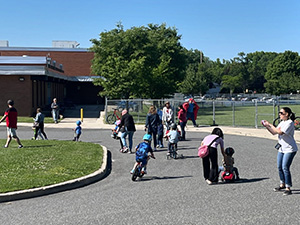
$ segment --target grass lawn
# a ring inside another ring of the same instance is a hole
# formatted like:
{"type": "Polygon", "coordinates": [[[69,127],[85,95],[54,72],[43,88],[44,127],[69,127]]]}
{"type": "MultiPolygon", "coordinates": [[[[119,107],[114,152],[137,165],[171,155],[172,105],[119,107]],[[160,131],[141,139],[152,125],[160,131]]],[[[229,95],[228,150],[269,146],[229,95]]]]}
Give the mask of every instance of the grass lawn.
{"type": "MultiPolygon", "coordinates": [[[[19,149],[17,144],[13,139],[9,147],[10,148],[0,148],[0,193],[1,193],[39,187],[58,183],[87,175],[97,170],[101,167],[103,156],[103,150],[100,145],[92,143],[67,141],[47,140],[48,141],[38,140],[34,141],[30,140],[21,140],[25,148],[19,149]]],[[[6,140],[0,139],[0,146],[4,146],[6,140]]]]}
{"type": "MultiPolygon", "coordinates": [[[[18,116],[18,122],[29,123],[33,123],[33,117],[24,117],[18,116]]],[[[54,123],[53,118],[51,117],[45,117],[44,119],[44,123],[54,123]]],[[[58,122],[62,121],[60,119],[59,118],[58,122]]]]}

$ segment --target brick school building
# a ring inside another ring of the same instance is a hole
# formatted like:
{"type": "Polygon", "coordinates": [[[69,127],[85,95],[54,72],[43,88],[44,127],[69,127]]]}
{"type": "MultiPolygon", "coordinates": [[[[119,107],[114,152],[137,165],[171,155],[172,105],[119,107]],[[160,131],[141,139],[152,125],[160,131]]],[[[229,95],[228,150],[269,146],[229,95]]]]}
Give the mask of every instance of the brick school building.
{"type": "Polygon", "coordinates": [[[102,87],[92,85],[92,80],[96,77],[91,74],[91,61],[95,54],[84,48],[76,48],[76,42],[52,42],[53,47],[46,48],[32,47],[9,47],[7,42],[0,41],[0,113],[7,108],[6,103],[8,99],[14,99],[16,107],[20,116],[32,116],[38,107],[48,110],[52,102],[53,98],[57,98],[59,103],[63,106],[67,106],[73,104],[104,104],[104,98],[97,96],[102,87]]]}

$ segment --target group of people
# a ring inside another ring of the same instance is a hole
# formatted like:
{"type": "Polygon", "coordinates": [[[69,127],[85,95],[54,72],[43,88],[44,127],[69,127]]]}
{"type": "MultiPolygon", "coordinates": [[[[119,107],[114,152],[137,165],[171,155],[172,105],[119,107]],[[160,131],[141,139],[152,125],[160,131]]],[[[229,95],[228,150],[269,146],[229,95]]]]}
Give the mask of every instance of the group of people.
{"type": "MultiPolygon", "coordinates": [[[[278,150],[277,159],[277,164],[280,181],[279,186],[274,188],[275,193],[283,191],[283,195],[288,195],[292,194],[291,188],[292,186],[292,180],[290,171],[290,167],[298,149],[294,136],[294,125],[295,115],[289,107],[284,107],[280,109],[279,115],[281,121],[277,127],[263,119],[262,124],[272,135],[278,135],[278,143],[275,148],[278,150]]],[[[212,133],[204,138],[200,145],[207,145],[209,151],[207,156],[203,157],[203,174],[204,178],[209,185],[218,182],[220,172],[235,174],[233,179],[239,180],[239,174],[237,168],[233,166],[234,162],[233,154],[234,150],[232,147],[224,148],[224,135],[222,130],[218,127],[213,129],[212,133]],[[223,157],[223,166],[218,167],[218,146],[220,146],[221,153],[223,157]]],[[[162,119],[158,116],[155,105],[150,107],[146,118],[145,131],[147,131],[143,138],[144,141],[135,148],[136,152],[136,160],[142,160],[145,168],[144,171],[146,174],[146,166],[149,152],[154,159],[154,152],[158,146],[162,146],[162,142],[157,142],[156,135],[160,132],[158,128],[163,123],[166,125],[167,129],[171,129],[169,136],[169,145],[178,141],[177,130],[177,125],[173,123],[173,112],[169,102],[166,102],[163,112],[162,119]],[[154,149],[151,148],[152,138],[153,139],[154,149]]],[[[132,152],[133,142],[133,135],[136,130],[134,120],[127,110],[123,110],[121,121],[118,122],[115,132],[120,133],[122,152],[132,152]],[[127,135],[129,140],[129,145],[127,145],[126,139],[127,135]]],[[[7,105],[9,105],[0,121],[0,123],[6,120],[7,134],[7,141],[3,148],[8,148],[13,137],[18,144],[18,148],[24,148],[16,132],[17,128],[17,111],[12,100],[8,100],[7,105]]],[[[196,115],[188,112],[191,104],[194,111],[199,109],[196,103],[191,100],[186,105],[184,104],[179,106],[178,117],[181,129],[183,141],[185,137],[184,129],[188,119],[195,120],[196,115]]],[[[38,107],[36,116],[34,120],[36,124],[36,130],[34,138],[35,140],[40,130],[46,140],[47,136],[44,130],[44,116],[38,107]]],[[[77,120],[76,124],[74,141],[78,141],[81,134],[81,122],[77,120]]]]}
{"type": "MultiPolygon", "coordinates": [[[[4,121],[5,120],[6,121],[7,133],[7,139],[6,144],[2,147],[7,148],[8,148],[10,143],[12,139],[15,139],[18,144],[18,148],[23,148],[23,146],[18,136],[16,131],[17,129],[17,123],[18,113],[15,107],[14,106],[14,101],[12,100],[8,100],[7,103],[8,108],[6,109],[4,114],[2,118],[0,119],[0,123],[4,121]]],[[[45,118],[41,108],[37,108],[36,113],[36,115],[34,119],[33,127],[34,131],[34,135],[32,139],[35,140],[40,136],[42,140],[48,140],[48,138],[44,130],[44,118],[45,118]]],[[[53,101],[52,106],[51,104],[53,118],[55,123],[57,123],[58,117],[58,106],[56,98],[54,98],[53,101]]],[[[76,126],[74,130],[74,136],[73,141],[78,141],[81,134],[81,121],[77,121],[76,126]]]]}
{"type": "MultiPolygon", "coordinates": [[[[277,160],[277,164],[280,181],[279,186],[274,188],[275,192],[283,191],[283,195],[288,195],[292,194],[291,188],[292,186],[292,180],[290,171],[290,167],[298,149],[294,136],[294,123],[295,115],[290,108],[284,107],[280,110],[279,114],[281,121],[277,127],[274,126],[266,120],[262,121],[263,126],[273,135],[278,135],[278,143],[276,147],[278,151],[277,160]]],[[[203,167],[203,176],[206,182],[210,185],[218,182],[221,171],[221,179],[223,180],[229,177],[233,181],[240,180],[238,170],[234,165],[234,157],[233,159],[234,150],[232,147],[224,148],[224,135],[222,130],[218,127],[213,129],[212,133],[204,138],[200,145],[209,145],[209,152],[207,156],[202,159],[203,167]],[[223,156],[223,165],[219,167],[218,164],[218,146],[220,146],[221,155],[223,156]]],[[[136,161],[142,160],[145,168],[146,168],[149,152],[153,158],[154,156],[153,152],[163,143],[157,142],[156,135],[160,132],[158,128],[163,122],[168,129],[172,127],[173,119],[173,112],[169,102],[166,102],[161,120],[158,114],[155,106],[151,106],[147,115],[145,127],[146,134],[143,138],[143,142],[136,147],[136,161]],[[154,145],[152,150],[151,145],[152,139],[154,145]]],[[[182,105],[178,106],[178,117],[183,139],[185,139],[185,128],[188,118],[193,121],[194,126],[198,125],[194,122],[199,108],[192,98],[188,102],[182,105]]],[[[131,153],[132,147],[132,137],[135,130],[133,118],[125,110],[124,115],[128,114],[127,116],[123,117],[120,126],[131,124],[130,129],[125,128],[125,133],[122,137],[129,135],[129,150],[131,153]]],[[[127,142],[124,138],[122,142],[125,147],[127,142]]],[[[173,131],[178,127],[175,124],[173,131]]],[[[132,173],[135,167],[131,172],[132,173]]]]}
{"type": "MultiPolygon", "coordinates": [[[[297,144],[294,138],[294,125],[295,115],[289,107],[284,107],[279,110],[280,124],[276,127],[271,123],[265,120],[262,120],[262,125],[273,135],[278,135],[278,142],[275,147],[278,151],[277,156],[277,165],[280,182],[278,186],[273,189],[276,192],[283,192],[283,195],[291,195],[292,193],[291,186],[292,188],[292,178],[291,176],[290,167],[296,154],[298,150],[297,144]]],[[[212,184],[218,181],[219,174],[220,170],[229,170],[234,173],[237,179],[239,179],[239,176],[237,168],[233,167],[234,160],[232,156],[234,152],[233,148],[228,148],[224,150],[224,136],[222,130],[219,128],[215,128],[211,135],[206,136],[202,142],[202,144],[208,145],[211,141],[213,142],[209,148],[209,154],[203,158],[203,174],[205,179],[208,184],[212,184]],[[220,146],[221,154],[223,155],[224,159],[223,158],[224,167],[218,169],[217,148],[218,144],[220,146]]]]}

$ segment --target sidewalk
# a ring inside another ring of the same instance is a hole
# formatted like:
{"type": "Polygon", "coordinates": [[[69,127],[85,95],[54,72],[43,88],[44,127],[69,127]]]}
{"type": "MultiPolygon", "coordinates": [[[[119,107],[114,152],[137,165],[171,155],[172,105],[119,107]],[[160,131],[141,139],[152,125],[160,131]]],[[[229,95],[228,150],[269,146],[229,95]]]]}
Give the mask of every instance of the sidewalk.
{"type": "MultiPolygon", "coordinates": [[[[236,127],[218,126],[223,130],[224,134],[236,135],[240,135],[244,136],[264,138],[270,139],[277,140],[277,135],[271,135],[266,129],[260,128],[257,129],[253,128],[240,127],[236,127]]],[[[82,129],[112,129],[116,126],[104,123],[104,111],[100,111],[100,118],[84,118],[82,124],[82,129]]],[[[45,124],[45,128],[71,128],[69,129],[75,128],[77,119],[78,121],[81,118],[64,118],[60,123],[56,124],[45,124]]],[[[186,128],[186,132],[205,132],[209,133],[213,130],[214,126],[200,126],[196,128],[189,124],[186,128]]],[[[300,132],[295,130],[295,138],[298,144],[300,142],[300,132]]],[[[18,126],[32,126],[32,123],[18,123],[18,126]]],[[[136,127],[137,130],[144,130],[144,125],[137,124],[136,127]]],[[[4,123],[0,124],[4,126],[4,123]]]]}

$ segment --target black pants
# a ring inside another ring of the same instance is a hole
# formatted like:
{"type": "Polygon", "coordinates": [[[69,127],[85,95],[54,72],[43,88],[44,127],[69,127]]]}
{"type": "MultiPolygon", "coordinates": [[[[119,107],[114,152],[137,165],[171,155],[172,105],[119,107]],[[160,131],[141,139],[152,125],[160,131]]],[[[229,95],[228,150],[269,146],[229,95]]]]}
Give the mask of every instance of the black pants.
{"type": "Polygon", "coordinates": [[[35,134],[34,138],[36,139],[38,135],[39,130],[40,130],[42,135],[43,135],[46,140],[47,138],[47,136],[45,132],[44,131],[44,123],[39,123],[39,127],[36,127],[35,134]]]}
{"type": "Polygon", "coordinates": [[[218,168],[219,170],[218,163],[218,158],[217,149],[212,147],[209,147],[209,154],[204,158],[203,159],[203,172],[204,178],[209,180],[213,182],[217,182],[218,180],[218,168]]]}

